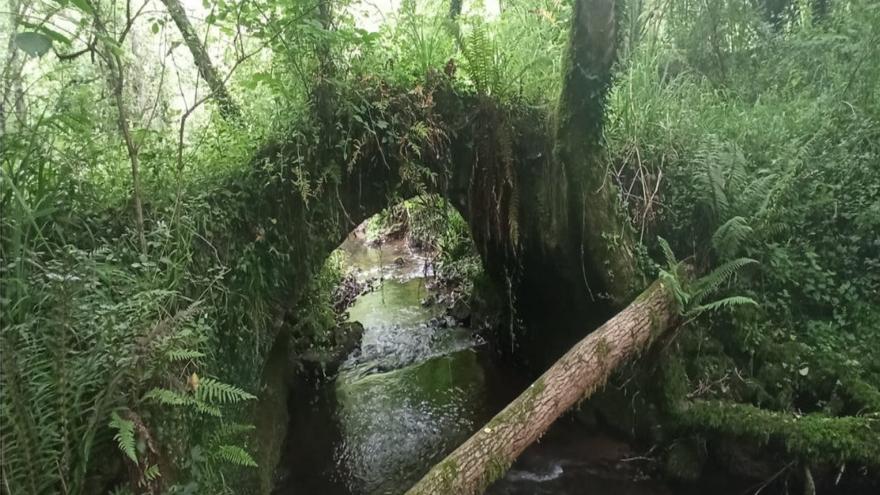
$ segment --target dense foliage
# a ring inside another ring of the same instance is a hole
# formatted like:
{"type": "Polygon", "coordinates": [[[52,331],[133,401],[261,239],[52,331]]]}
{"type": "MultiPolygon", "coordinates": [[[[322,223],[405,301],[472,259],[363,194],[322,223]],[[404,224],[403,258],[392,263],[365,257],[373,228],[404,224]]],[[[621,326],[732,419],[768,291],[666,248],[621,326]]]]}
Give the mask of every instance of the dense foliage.
{"type": "MultiPolygon", "coordinates": [[[[253,157],[269,138],[294,136],[303,148],[291,172],[298,197],[318,212],[317,196],[337,185],[343,166],[325,164],[304,149],[349,150],[345,129],[329,128],[339,142],[325,143],[327,119],[320,119],[327,86],[347,96],[333,103],[365,116],[379,108],[361,101],[392,86],[419,93],[429,74],[447,74],[461,92],[525,107],[553,109],[559,89],[562,51],[566,43],[571,2],[555,0],[494,2],[466,2],[460,15],[450,15],[447,2],[406,0],[381,24],[367,2],[278,0],[188,2],[184,6],[208,60],[193,51],[166,7],[176,1],[8,0],[3,10],[3,81],[0,117],[0,306],[2,486],[10,494],[125,492],[236,493],[254,475],[249,405],[259,392],[260,370],[295,294],[305,301],[290,319],[296,339],[320,342],[331,322],[328,294],[340,274],[330,264],[310,289],[297,291],[325,260],[312,241],[344,220],[306,226],[303,219],[266,218],[257,207],[268,173],[256,174],[253,157]],[[203,81],[205,63],[220,73],[238,114],[224,112],[203,81]],[[315,260],[290,255],[304,245],[315,260]]],[[[720,399],[785,412],[871,417],[880,411],[880,5],[870,0],[710,2],[630,0],[621,4],[621,51],[606,121],[604,158],[646,252],[662,257],[658,236],[668,240],[672,251],[704,272],[738,258],[754,259],[720,289],[758,302],[693,316],[671,350],[681,363],[674,399],[720,399]]],[[[466,280],[479,272],[462,217],[449,214],[446,202],[433,197],[405,205],[412,233],[438,245],[441,271],[466,280]]],[[[413,159],[406,191],[437,181],[413,159]]],[[[411,127],[401,141],[433,138],[428,125],[411,127]]],[[[808,436],[792,448],[798,459],[815,455],[808,436]]],[[[682,421],[716,428],[720,416],[703,411],[705,421],[682,421]]],[[[383,129],[395,124],[377,116],[369,125],[383,129]]]]}
{"type": "MultiPolygon", "coordinates": [[[[880,287],[878,231],[880,138],[877,74],[876,28],[880,9],[869,3],[848,3],[822,15],[796,9],[778,23],[769,25],[754,11],[741,12],[742,6],[718,4],[719,12],[698,10],[689,14],[692,24],[671,27],[667,36],[658,36],[648,23],[644,43],[622,71],[612,97],[608,132],[610,165],[624,191],[646,243],[656,232],[671,240],[676,253],[692,255],[698,264],[711,265],[742,255],[759,261],[740,275],[735,291],[760,302],[759,309],[744,308],[732,317],[705,321],[744,376],[742,399],[782,409],[833,411],[841,406],[831,399],[844,391],[830,377],[859,377],[878,384],[878,291],[880,287]],[[714,22],[724,40],[719,52],[695,51],[693,39],[714,22]]],[[[723,376],[731,371],[730,362],[696,372],[695,380],[730,385],[723,376]]]]}

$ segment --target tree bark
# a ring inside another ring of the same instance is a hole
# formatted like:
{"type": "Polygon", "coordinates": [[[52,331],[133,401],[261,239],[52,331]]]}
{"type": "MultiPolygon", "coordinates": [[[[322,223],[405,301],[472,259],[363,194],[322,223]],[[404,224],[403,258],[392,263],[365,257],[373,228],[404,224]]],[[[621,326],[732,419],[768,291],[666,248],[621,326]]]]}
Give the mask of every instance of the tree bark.
{"type": "Polygon", "coordinates": [[[546,196],[555,200],[551,202],[551,242],[565,237],[557,232],[569,232],[579,245],[570,247],[579,264],[590,268],[614,303],[620,307],[645,285],[633,256],[635,244],[629,219],[621,210],[615,186],[608,178],[606,165],[600,157],[601,142],[606,99],[612,80],[612,68],[617,59],[618,25],[617,0],[575,0],[573,7],[568,48],[563,61],[563,84],[556,113],[556,127],[553,176],[559,178],[549,186],[556,188],[546,196]]]}
{"type": "Polygon", "coordinates": [[[469,439],[433,468],[414,486],[408,491],[406,495],[439,494],[479,494],[502,475],[523,450],[543,435],[553,422],[573,405],[589,396],[606,382],[613,370],[626,360],[641,353],[663,332],[677,322],[677,308],[671,293],[660,281],[656,281],[622,311],[573,347],[525,391],[469,439]]]}
{"type": "Polygon", "coordinates": [[[172,19],[176,25],[192,55],[195,64],[201,76],[207,83],[223,117],[229,120],[235,121],[240,119],[241,113],[239,108],[230,95],[223,80],[214,66],[206,50],[189,20],[179,0],[161,0],[166,7],[172,19]]]}

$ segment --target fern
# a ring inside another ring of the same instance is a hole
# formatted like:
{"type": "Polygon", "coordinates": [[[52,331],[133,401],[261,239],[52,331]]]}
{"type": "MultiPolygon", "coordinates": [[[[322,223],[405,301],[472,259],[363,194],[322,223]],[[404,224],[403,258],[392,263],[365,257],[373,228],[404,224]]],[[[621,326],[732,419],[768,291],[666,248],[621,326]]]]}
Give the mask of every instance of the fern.
{"type": "Polygon", "coordinates": [[[169,361],[174,362],[187,361],[199,359],[205,357],[204,353],[197,351],[182,349],[171,349],[166,352],[166,357],[169,361]]]}
{"type": "Polygon", "coordinates": [[[657,238],[664,255],[668,268],[659,270],[659,278],[671,291],[682,313],[688,316],[695,316],[704,312],[743,305],[758,305],[755,301],[750,298],[739,296],[732,296],[708,303],[700,304],[704,299],[716,291],[721,285],[732,277],[744,267],[757,262],[748,258],[738,258],[724,263],[696,281],[689,283],[681,277],[681,273],[683,268],[682,263],[678,261],[667,241],[661,237],[657,238]]]}
{"type": "Polygon", "coordinates": [[[193,400],[191,404],[194,409],[200,413],[206,415],[220,418],[222,415],[220,408],[214,405],[205,403],[205,402],[197,400],[193,400]]]}
{"type": "Polygon", "coordinates": [[[465,61],[465,67],[478,92],[484,94],[492,93],[498,81],[498,70],[495,60],[495,48],[485,21],[477,20],[473,24],[467,37],[463,39],[461,48],[465,61]]]}
{"type": "Polygon", "coordinates": [[[663,238],[658,236],[658,242],[660,245],[663,252],[664,256],[666,262],[667,270],[674,272],[676,271],[679,265],[675,255],[667,241],[663,238]]]}
{"type": "Polygon", "coordinates": [[[255,426],[250,424],[234,423],[225,423],[219,426],[215,434],[215,438],[228,438],[237,436],[254,430],[255,426]]]}
{"type": "Polygon", "coordinates": [[[242,448],[238,446],[225,444],[223,445],[219,445],[213,453],[214,457],[222,461],[235,465],[247,467],[257,467],[256,461],[242,448]]]}
{"type": "Polygon", "coordinates": [[[690,315],[697,315],[706,312],[719,310],[725,308],[730,308],[736,306],[758,306],[757,302],[750,298],[741,296],[731,296],[703,305],[701,305],[691,308],[688,313],[690,315]]]}
{"type": "Polygon", "coordinates": [[[729,203],[727,193],[727,183],[724,172],[724,165],[729,164],[729,154],[725,152],[724,146],[713,135],[697,153],[697,161],[702,166],[695,179],[701,184],[702,200],[715,218],[723,218],[727,216],[729,211],[729,203]]]}
{"type": "Polygon", "coordinates": [[[135,425],[133,421],[121,418],[115,411],[111,416],[110,427],[116,430],[114,438],[117,442],[119,448],[133,463],[138,464],[136,452],[135,437],[134,433],[135,425]]]}
{"type": "Polygon", "coordinates": [[[773,192],[779,183],[779,177],[775,174],[768,174],[753,180],[744,187],[740,196],[737,200],[737,205],[740,210],[748,211],[754,216],[761,216],[766,212],[773,197],[773,192]]]}
{"type": "Polygon", "coordinates": [[[711,239],[712,245],[718,255],[722,258],[728,258],[740,250],[742,244],[754,231],[745,218],[738,216],[734,216],[719,227],[713,234],[711,239]]]}
{"type": "Polygon", "coordinates": [[[183,394],[170,390],[162,388],[155,388],[148,391],[143,397],[146,400],[151,400],[157,403],[168,406],[183,406],[193,404],[193,399],[183,394]]]}
{"type": "Polygon", "coordinates": [[[147,482],[153,481],[160,477],[161,475],[158,465],[155,464],[150,466],[144,471],[143,476],[144,480],[149,481],[147,482]]]}
{"type": "Polygon", "coordinates": [[[699,279],[693,284],[695,288],[691,300],[691,304],[695,305],[699,305],[704,298],[713,293],[725,282],[728,280],[745,266],[756,263],[758,261],[748,258],[738,258],[724,263],[710,272],[709,274],[699,279]]]}
{"type": "Polygon", "coordinates": [[[193,396],[167,389],[161,388],[153,388],[144,395],[144,400],[150,400],[159,404],[167,406],[186,407],[200,414],[216,417],[223,416],[219,407],[203,400],[197,396],[193,396]]]}
{"type": "Polygon", "coordinates": [[[198,381],[193,394],[184,393],[164,388],[154,388],[147,392],[143,398],[167,406],[187,407],[198,413],[219,418],[222,414],[218,405],[237,403],[246,400],[252,400],[257,397],[235,386],[210,378],[205,378],[198,381]]]}
{"type": "Polygon", "coordinates": [[[246,400],[252,400],[257,398],[253,395],[239,388],[229,384],[223,383],[211,378],[203,378],[196,390],[196,397],[201,400],[209,403],[222,404],[237,403],[246,400]]]}

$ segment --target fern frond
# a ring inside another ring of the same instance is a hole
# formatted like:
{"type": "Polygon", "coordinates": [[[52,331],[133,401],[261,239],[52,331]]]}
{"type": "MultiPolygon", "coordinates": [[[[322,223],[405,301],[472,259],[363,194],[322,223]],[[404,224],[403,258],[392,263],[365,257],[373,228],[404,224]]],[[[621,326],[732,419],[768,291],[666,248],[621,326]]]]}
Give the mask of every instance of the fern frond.
{"type": "Polygon", "coordinates": [[[758,303],[754,300],[748,297],[740,296],[731,296],[709,303],[691,308],[687,313],[690,316],[695,316],[703,313],[736,306],[744,306],[749,305],[754,306],[758,306],[758,303]]]}
{"type": "Polygon", "coordinates": [[[228,438],[254,430],[255,426],[251,424],[235,423],[226,423],[217,428],[215,435],[216,438],[228,438]]]}
{"type": "Polygon", "coordinates": [[[748,212],[751,217],[763,215],[767,209],[773,196],[773,189],[777,186],[778,180],[778,175],[774,174],[769,174],[752,181],[745,187],[737,200],[737,209],[743,213],[748,212]]]}
{"type": "Polygon", "coordinates": [[[671,291],[679,308],[686,308],[690,300],[690,294],[685,290],[676,274],[678,272],[670,272],[661,269],[659,273],[659,278],[671,291]]]}
{"type": "Polygon", "coordinates": [[[468,36],[463,39],[462,51],[465,61],[465,67],[478,92],[484,94],[491,93],[496,85],[498,68],[495,62],[495,49],[487,23],[478,20],[473,25],[468,36]]]}
{"type": "Polygon", "coordinates": [[[705,276],[699,279],[694,285],[695,289],[692,295],[692,304],[699,305],[704,298],[712,293],[744,267],[750,264],[758,263],[756,260],[748,258],[738,258],[724,263],[705,276]]]}
{"type": "Polygon", "coordinates": [[[204,414],[215,417],[221,417],[222,415],[220,408],[214,405],[206,403],[200,400],[193,400],[192,405],[195,409],[197,411],[204,414]]]}
{"type": "Polygon", "coordinates": [[[231,464],[247,467],[257,467],[256,461],[252,458],[250,454],[240,447],[232,445],[219,445],[213,455],[218,459],[231,464]]]}
{"type": "Polygon", "coordinates": [[[711,239],[712,245],[716,252],[723,258],[727,258],[735,254],[740,248],[742,242],[748,238],[753,232],[746,219],[740,216],[735,216],[724,223],[714,232],[711,239]]]}
{"type": "Polygon", "coordinates": [[[735,145],[730,145],[724,154],[724,162],[727,166],[728,174],[727,191],[742,190],[748,182],[749,176],[746,169],[746,160],[740,148],[735,145]]]}
{"type": "Polygon", "coordinates": [[[256,399],[256,397],[240,388],[211,378],[203,378],[196,390],[196,398],[208,403],[219,404],[237,403],[246,400],[256,399]]]}
{"type": "Polygon", "coordinates": [[[153,481],[161,476],[160,469],[159,471],[159,466],[154,464],[148,467],[144,472],[143,476],[146,481],[153,481]]]}
{"type": "Polygon", "coordinates": [[[121,418],[115,411],[111,416],[110,427],[116,430],[114,438],[117,442],[119,448],[130,460],[136,464],[138,463],[135,445],[135,434],[134,436],[135,425],[133,421],[121,418]]]}
{"type": "MultiPolygon", "coordinates": [[[[168,389],[158,388],[154,388],[146,393],[143,397],[146,400],[150,400],[159,404],[167,406],[189,407],[196,412],[215,417],[221,417],[222,415],[220,408],[211,403],[197,392],[195,397],[168,389]]],[[[208,395],[222,397],[235,396],[235,394],[228,395],[224,392],[219,392],[215,391],[208,395]]],[[[211,379],[206,379],[200,383],[198,390],[201,390],[205,382],[211,379]]],[[[237,402],[240,400],[229,400],[219,403],[237,402]]],[[[209,390],[213,387],[209,385],[209,390]]]]}
{"type": "Polygon", "coordinates": [[[729,203],[725,187],[726,183],[720,163],[715,162],[708,164],[707,177],[711,195],[710,197],[712,209],[716,216],[723,217],[729,212],[729,203]]]}
{"type": "Polygon", "coordinates": [[[183,394],[168,389],[160,388],[154,388],[147,392],[143,397],[146,400],[151,400],[162,405],[173,406],[181,406],[193,404],[193,399],[183,394]]]}
{"type": "Polygon", "coordinates": [[[186,361],[198,359],[205,357],[204,353],[197,351],[182,349],[172,349],[166,352],[166,356],[170,362],[175,362],[186,361]]]}
{"type": "Polygon", "coordinates": [[[668,271],[675,272],[679,263],[678,262],[675,255],[667,241],[663,238],[658,236],[658,242],[660,245],[663,252],[667,267],[668,271]]]}

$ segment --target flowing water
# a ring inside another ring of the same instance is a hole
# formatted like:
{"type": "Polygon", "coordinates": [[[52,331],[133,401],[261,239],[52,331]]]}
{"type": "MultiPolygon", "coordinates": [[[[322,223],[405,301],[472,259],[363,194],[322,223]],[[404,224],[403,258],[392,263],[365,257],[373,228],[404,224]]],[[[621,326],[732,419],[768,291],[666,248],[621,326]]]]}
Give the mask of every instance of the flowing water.
{"type": "MultiPolygon", "coordinates": [[[[359,297],[349,311],[351,320],[361,322],[365,329],[361,346],[348,357],[335,380],[320,380],[313,390],[294,391],[291,401],[291,418],[286,451],[279,470],[278,494],[351,494],[378,495],[402,493],[430,468],[511,400],[527,384],[518,374],[494,361],[483,341],[466,328],[438,324],[445,309],[437,305],[425,307],[421,303],[427,294],[425,282],[431,271],[427,263],[399,242],[372,249],[354,237],[343,245],[349,264],[366,277],[383,277],[381,288],[359,297]]],[[[603,435],[589,434],[569,419],[555,425],[543,441],[529,449],[504,477],[488,491],[497,495],[585,493],[648,495],[679,493],[643,476],[636,466],[619,460],[632,454],[626,445],[603,435]]]]}

